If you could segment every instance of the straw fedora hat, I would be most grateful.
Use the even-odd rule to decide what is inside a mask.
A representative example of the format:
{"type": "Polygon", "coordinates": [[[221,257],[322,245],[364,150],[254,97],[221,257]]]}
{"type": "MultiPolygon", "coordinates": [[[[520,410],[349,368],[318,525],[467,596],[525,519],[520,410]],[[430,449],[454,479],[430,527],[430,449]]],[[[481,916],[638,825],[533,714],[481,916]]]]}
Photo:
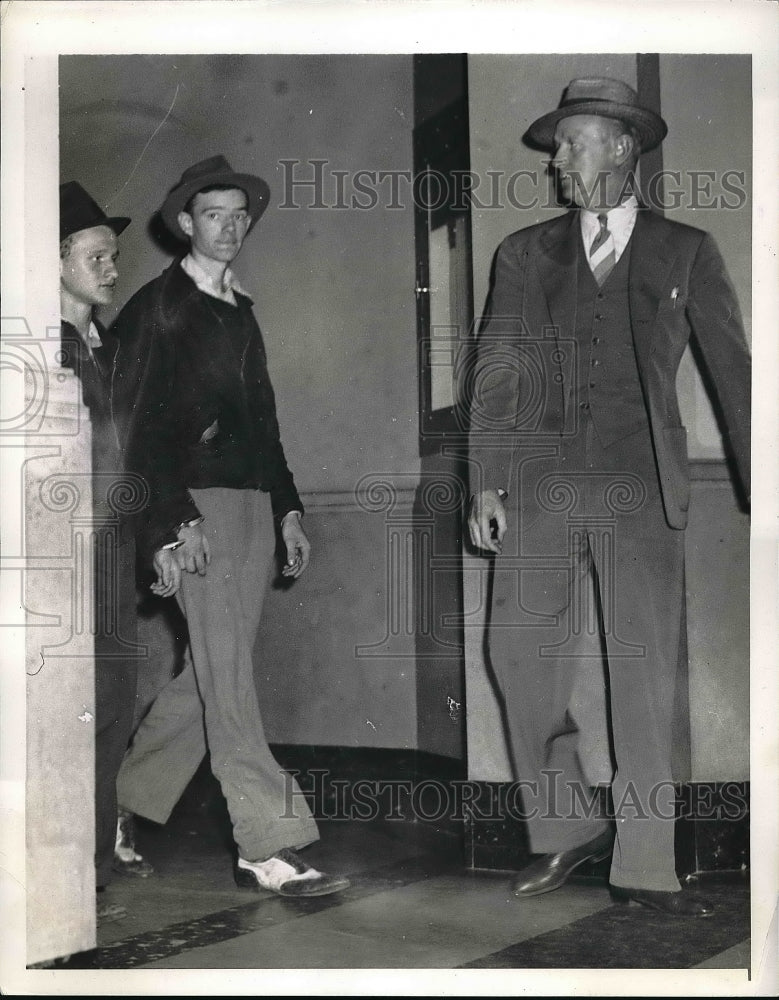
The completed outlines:
{"type": "Polygon", "coordinates": [[[636,91],[623,81],[602,77],[573,79],[564,91],[557,109],[542,116],[531,124],[524,137],[527,142],[542,149],[553,150],[555,129],[561,119],[576,115],[593,115],[621,120],[634,127],[640,138],[642,151],[650,150],[660,144],[667,134],[667,124],[657,113],[640,105],[636,91]]]}

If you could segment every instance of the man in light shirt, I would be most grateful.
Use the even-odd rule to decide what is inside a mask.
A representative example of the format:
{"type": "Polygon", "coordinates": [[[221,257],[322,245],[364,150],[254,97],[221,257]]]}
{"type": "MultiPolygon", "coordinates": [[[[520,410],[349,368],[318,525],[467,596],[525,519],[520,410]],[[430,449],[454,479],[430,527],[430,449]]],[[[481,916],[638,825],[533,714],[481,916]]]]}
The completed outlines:
{"type": "Polygon", "coordinates": [[[234,171],[221,155],[190,166],[167,196],[160,213],[170,232],[189,242],[189,252],[143,288],[125,305],[114,327],[120,343],[114,376],[113,407],[128,470],[145,478],[151,500],[136,526],[140,555],[157,574],[151,590],[163,597],[175,595],[187,620],[190,654],[181,673],[165,685],[138,729],[119,776],[118,793],[122,808],[164,824],[207,751],[226,800],[238,849],[237,884],[293,897],[322,895],[346,888],[348,880],[312,869],[294,852],[318,839],[317,826],[293,781],[296,816],[284,815],[291,779],[282,773],[265,740],[255,686],[252,653],[275,551],[276,528],[286,549],[285,577],[298,578],[309,564],[310,546],[300,522],[304,511],[282,448],[262,337],[249,299],[230,268],[244,241],[268,205],[269,188],[262,178],[234,171]]]}
{"type": "Polygon", "coordinates": [[[611,857],[610,882],[616,895],[674,916],[707,916],[712,905],[680,891],[674,860],[674,792],[671,757],[674,698],[680,648],[684,649],[684,538],[690,491],[686,444],[676,391],[676,369],[692,335],[713,382],[745,496],[749,496],[750,362],[738,305],[717,248],[708,233],[667,220],[640,205],[634,193],[634,171],[641,152],[659,145],[668,129],[623,81],[592,78],[572,80],[557,108],[531,124],[526,140],[550,152],[562,200],[575,210],[507,237],[498,250],[489,308],[473,374],[470,449],[473,498],[468,524],[473,545],[496,556],[489,639],[490,657],[505,704],[516,776],[522,783],[531,852],[540,856],[517,877],[513,892],[521,899],[559,889],[580,865],[611,857]],[[589,811],[588,784],[579,754],[579,732],[568,711],[577,671],[595,659],[607,664],[616,838],[607,819],[589,811]]]}

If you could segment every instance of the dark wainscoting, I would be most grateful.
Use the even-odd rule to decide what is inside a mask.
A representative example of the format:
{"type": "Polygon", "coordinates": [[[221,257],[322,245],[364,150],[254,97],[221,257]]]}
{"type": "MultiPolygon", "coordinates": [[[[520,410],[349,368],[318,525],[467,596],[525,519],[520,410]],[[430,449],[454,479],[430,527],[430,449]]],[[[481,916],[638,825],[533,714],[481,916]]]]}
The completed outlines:
{"type": "MultiPolygon", "coordinates": [[[[385,826],[415,824],[417,840],[432,847],[438,844],[450,854],[459,849],[465,868],[511,872],[524,866],[530,858],[525,828],[520,816],[521,808],[510,784],[467,781],[462,760],[413,750],[277,744],[270,746],[281,767],[294,775],[317,819],[331,822],[360,820],[385,826]]],[[[677,791],[676,856],[678,877],[688,878],[698,874],[749,869],[749,782],[701,782],[680,784],[677,791]]],[[[176,810],[184,810],[193,817],[207,813],[222,826],[225,840],[230,840],[230,825],[220,788],[205,760],[176,810]]],[[[579,869],[576,877],[606,879],[609,868],[608,861],[579,869]]],[[[598,808],[609,814],[607,790],[598,789],[598,808]]],[[[295,798],[291,794],[287,808],[294,808],[295,798]]]]}
{"type": "MultiPolygon", "coordinates": [[[[676,808],[676,859],[677,871],[680,878],[711,872],[744,870],[749,867],[749,782],[712,782],[708,783],[686,783],[678,786],[676,808]]],[[[518,809],[511,801],[511,785],[479,782],[480,790],[477,800],[484,814],[495,815],[494,819],[473,819],[467,824],[465,832],[465,852],[468,866],[475,869],[514,870],[523,866],[530,858],[525,828],[520,819],[516,818],[518,809]],[[508,796],[509,808],[504,807],[508,796]]],[[[584,865],[580,871],[583,876],[607,876],[609,868],[608,861],[588,868],[584,865]]],[[[608,816],[608,803],[605,790],[601,790],[599,806],[608,816]]]]}

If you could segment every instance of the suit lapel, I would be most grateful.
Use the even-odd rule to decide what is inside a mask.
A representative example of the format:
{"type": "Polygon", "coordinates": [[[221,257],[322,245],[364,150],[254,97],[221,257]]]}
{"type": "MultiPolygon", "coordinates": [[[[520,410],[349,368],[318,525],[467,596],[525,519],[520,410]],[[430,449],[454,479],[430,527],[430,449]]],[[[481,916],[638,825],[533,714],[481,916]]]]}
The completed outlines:
{"type": "Polygon", "coordinates": [[[569,338],[574,336],[577,294],[578,244],[581,238],[577,212],[571,212],[555,221],[560,223],[544,232],[539,241],[539,253],[537,263],[541,283],[546,299],[552,324],[558,337],[569,338]]]}
{"type": "Polygon", "coordinates": [[[564,349],[560,341],[568,341],[575,337],[578,275],[578,255],[581,236],[578,213],[571,211],[555,220],[553,225],[543,231],[539,239],[538,252],[535,258],[541,287],[545,297],[547,309],[558,347],[556,351],[560,400],[564,425],[567,425],[567,414],[570,384],[570,380],[575,377],[575,371],[571,367],[576,353],[564,349]]]}
{"type": "Polygon", "coordinates": [[[652,335],[659,305],[667,291],[668,277],[675,255],[667,240],[667,227],[663,219],[644,208],[640,208],[633,233],[631,249],[629,287],[631,322],[637,354],[640,360],[648,356],[651,347],[652,335]]]}

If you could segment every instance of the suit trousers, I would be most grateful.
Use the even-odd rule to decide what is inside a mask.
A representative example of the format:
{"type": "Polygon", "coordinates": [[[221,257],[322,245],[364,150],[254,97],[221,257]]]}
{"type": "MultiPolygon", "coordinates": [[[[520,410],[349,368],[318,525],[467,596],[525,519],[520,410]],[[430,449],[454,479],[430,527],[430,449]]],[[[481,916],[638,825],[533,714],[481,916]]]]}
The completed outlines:
{"type": "Polygon", "coordinates": [[[282,848],[300,848],[318,839],[317,827],[295,780],[278,765],[266,742],[254,680],[253,651],[275,549],[275,535],[269,495],[258,491],[212,488],[189,491],[205,519],[202,525],[210,546],[211,561],[204,576],[184,572],[178,598],[188,624],[190,651],[183,670],[163,688],[139,727],[118,778],[119,802],[124,808],[159,823],[166,822],[208,749],[213,773],[220,782],[233,825],[234,838],[241,856],[248,860],[263,860],[282,848]]]}
{"type": "Polygon", "coordinates": [[[605,660],[611,743],[615,767],[611,790],[617,831],[609,881],[616,886],[671,891],[679,890],[674,861],[674,791],[671,766],[672,721],[684,593],[684,533],[667,526],[648,427],[603,448],[586,413],[574,438],[539,441],[518,452],[508,510],[508,532],[495,565],[489,637],[490,660],[505,706],[511,748],[533,853],[556,853],[582,845],[606,829],[607,819],[596,814],[579,753],[579,733],[569,709],[577,672],[588,662],[605,660]]]}

